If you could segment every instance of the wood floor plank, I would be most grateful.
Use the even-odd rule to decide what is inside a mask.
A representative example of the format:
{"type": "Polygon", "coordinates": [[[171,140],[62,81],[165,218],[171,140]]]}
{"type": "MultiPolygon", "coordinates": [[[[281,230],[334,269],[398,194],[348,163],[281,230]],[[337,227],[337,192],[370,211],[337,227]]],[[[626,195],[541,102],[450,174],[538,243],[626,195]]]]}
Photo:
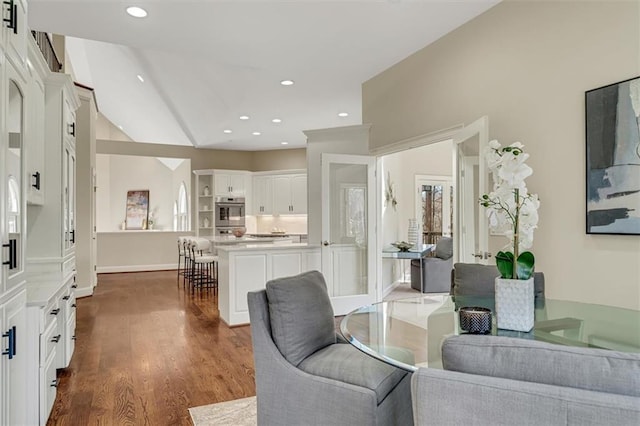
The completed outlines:
{"type": "Polygon", "coordinates": [[[229,328],[219,318],[216,295],[212,290],[192,293],[176,285],[175,271],[99,275],[99,283],[94,295],[77,301],[76,349],[69,368],[58,371],[60,382],[57,398],[47,425],[192,425],[187,408],[255,395],[255,376],[249,326],[229,328]]]}

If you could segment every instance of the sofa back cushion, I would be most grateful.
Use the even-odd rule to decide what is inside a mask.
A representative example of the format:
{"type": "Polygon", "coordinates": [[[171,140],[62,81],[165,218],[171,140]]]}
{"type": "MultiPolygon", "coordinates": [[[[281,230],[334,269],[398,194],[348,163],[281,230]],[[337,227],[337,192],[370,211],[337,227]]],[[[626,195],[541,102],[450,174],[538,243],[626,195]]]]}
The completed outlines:
{"type": "Polygon", "coordinates": [[[325,281],[321,273],[317,271],[311,271],[296,276],[281,278],[269,281],[266,285],[266,292],[268,301],[272,336],[274,342],[284,357],[292,364],[296,366],[307,357],[318,350],[336,342],[334,316],[325,281]]]}
{"type": "Polygon", "coordinates": [[[640,397],[640,354],[619,352],[601,349],[574,347],[516,338],[488,336],[461,335],[448,337],[443,343],[442,352],[443,365],[445,369],[459,372],[583,389],[631,396],[640,397]]]}

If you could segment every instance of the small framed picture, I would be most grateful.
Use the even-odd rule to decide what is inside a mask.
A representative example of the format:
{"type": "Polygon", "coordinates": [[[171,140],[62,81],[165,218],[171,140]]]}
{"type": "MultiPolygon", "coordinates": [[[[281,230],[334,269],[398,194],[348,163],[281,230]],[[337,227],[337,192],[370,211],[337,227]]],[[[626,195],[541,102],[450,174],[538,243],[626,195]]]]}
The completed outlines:
{"type": "Polygon", "coordinates": [[[149,210],[149,190],[132,190],[127,192],[126,211],[126,230],[147,229],[148,216],[149,210]]]}

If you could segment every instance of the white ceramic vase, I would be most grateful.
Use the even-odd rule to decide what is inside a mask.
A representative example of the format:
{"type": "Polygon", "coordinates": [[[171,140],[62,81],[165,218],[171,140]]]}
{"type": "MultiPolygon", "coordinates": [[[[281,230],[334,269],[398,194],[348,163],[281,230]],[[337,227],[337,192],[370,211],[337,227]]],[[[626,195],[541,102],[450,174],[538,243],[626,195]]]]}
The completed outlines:
{"type": "Polygon", "coordinates": [[[497,319],[497,328],[525,332],[530,332],[534,325],[534,315],[535,299],[533,276],[527,280],[510,279],[498,278],[495,279],[495,304],[497,319]]]}

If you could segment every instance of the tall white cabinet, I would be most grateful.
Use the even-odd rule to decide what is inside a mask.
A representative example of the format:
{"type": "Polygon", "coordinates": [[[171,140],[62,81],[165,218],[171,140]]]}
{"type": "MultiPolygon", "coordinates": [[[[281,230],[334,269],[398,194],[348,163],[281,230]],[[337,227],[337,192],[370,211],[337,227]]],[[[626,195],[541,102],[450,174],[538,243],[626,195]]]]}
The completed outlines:
{"type": "Polygon", "coordinates": [[[0,424],[15,425],[26,423],[27,402],[26,385],[27,367],[27,338],[25,258],[27,179],[25,163],[25,132],[29,124],[27,118],[29,91],[29,78],[26,65],[26,24],[27,3],[21,0],[2,2],[3,25],[0,29],[0,244],[0,424]]]}

